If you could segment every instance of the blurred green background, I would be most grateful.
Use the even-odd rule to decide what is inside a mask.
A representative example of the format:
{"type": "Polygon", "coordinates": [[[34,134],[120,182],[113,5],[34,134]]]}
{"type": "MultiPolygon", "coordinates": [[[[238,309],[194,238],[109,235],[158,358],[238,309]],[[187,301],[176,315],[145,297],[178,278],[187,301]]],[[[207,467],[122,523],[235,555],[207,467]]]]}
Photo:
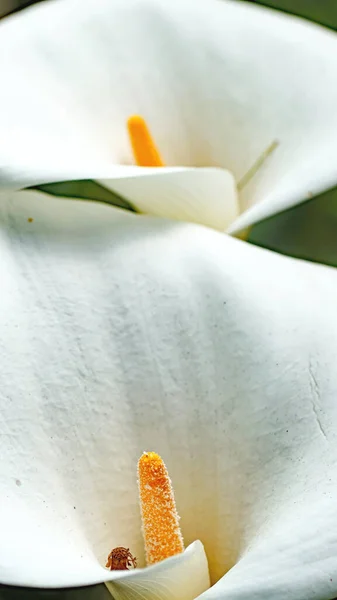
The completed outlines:
{"type": "MultiPolygon", "coordinates": [[[[330,27],[337,30],[337,0],[246,0],[255,4],[259,4],[271,7],[291,13],[296,14],[330,27]]],[[[0,15],[15,10],[19,10],[39,0],[0,0],[0,15]]]]}
{"type": "Polygon", "coordinates": [[[255,4],[259,4],[271,7],[304,17],[330,27],[336,30],[337,28],[337,0],[249,0],[255,4]]]}

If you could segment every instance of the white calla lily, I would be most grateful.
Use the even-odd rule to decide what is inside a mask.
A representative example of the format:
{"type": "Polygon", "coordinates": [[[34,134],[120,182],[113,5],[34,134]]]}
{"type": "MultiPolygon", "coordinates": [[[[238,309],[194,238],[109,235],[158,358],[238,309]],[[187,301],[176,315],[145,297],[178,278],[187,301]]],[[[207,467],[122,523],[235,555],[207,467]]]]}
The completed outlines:
{"type": "Polygon", "coordinates": [[[102,205],[54,198],[40,191],[15,191],[24,187],[78,179],[98,181],[146,214],[199,223],[236,235],[249,226],[334,185],[337,179],[335,126],[337,43],[334,34],[303,22],[235,2],[140,0],[59,0],[29,10],[0,24],[2,87],[0,106],[1,230],[2,281],[1,304],[1,442],[0,581],[6,585],[67,588],[105,583],[116,600],[163,600],[226,599],[321,600],[337,596],[336,469],[337,378],[335,374],[337,277],[334,270],[278,256],[197,225],[141,216],[102,205]],[[113,574],[102,567],[112,546],[128,545],[144,567],[135,467],[142,450],[155,449],[165,458],[174,484],[187,551],[148,569],[113,574]],[[160,169],[134,168],[124,123],[135,112],[145,115],[168,166],[160,169]],[[261,153],[276,139],[279,145],[243,189],[235,189],[261,153]]]}
{"type": "Polygon", "coordinates": [[[18,185],[43,173],[43,181],[58,181],[62,178],[74,179],[81,170],[91,180],[104,170],[106,180],[111,164],[116,163],[110,184],[142,210],[148,213],[205,223],[235,234],[263,219],[298,203],[336,184],[337,170],[335,159],[337,140],[332,133],[337,126],[336,104],[337,42],[335,34],[320,27],[264,9],[230,1],[88,0],[85,5],[79,0],[61,0],[31,9],[4,22],[0,27],[0,62],[2,77],[0,137],[6,141],[0,152],[0,163],[4,182],[18,185]],[[222,177],[216,169],[207,172],[207,193],[192,176],[160,170],[152,183],[136,169],[137,183],[132,183],[117,172],[117,165],[131,162],[132,158],[126,131],[126,119],[135,112],[143,114],[148,121],[168,166],[187,167],[217,167],[225,170],[222,177]],[[239,183],[261,154],[276,140],[279,145],[236,197],[230,175],[239,183]],[[168,177],[177,179],[171,185],[170,207],[165,192],[168,177]],[[219,193],[225,207],[219,212],[219,193]]]}
{"type": "MultiPolygon", "coordinates": [[[[186,544],[200,539],[205,548],[214,585],[202,598],[266,598],[295,600],[333,598],[337,591],[336,479],[337,382],[334,361],[337,348],[335,318],[337,279],[335,270],[282,257],[199,226],[139,216],[107,206],[53,198],[37,192],[18,192],[1,199],[1,248],[3,271],[1,341],[2,487],[0,579],[8,584],[60,587],[94,584],[111,578],[103,566],[107,553],[116,545],[129,546],[143,565],[135,464],[143,449],[155,448],[165,457],[173,480],[186,544]]],[[[199,542],[175,559],[151,569],[132,571],[112,581],[116,598],[139,598],[140,587],[145,598],[190,600],[204,592],[208,565],[199,542]]]]}

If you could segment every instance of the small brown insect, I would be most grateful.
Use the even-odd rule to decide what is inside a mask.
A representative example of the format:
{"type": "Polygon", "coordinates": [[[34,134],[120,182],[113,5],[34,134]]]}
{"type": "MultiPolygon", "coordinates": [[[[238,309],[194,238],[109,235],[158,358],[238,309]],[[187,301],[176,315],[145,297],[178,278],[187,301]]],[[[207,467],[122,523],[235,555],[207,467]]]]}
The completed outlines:
{"type": "Polygon", "coordinates": [[[128,548],[120,547],[115,547],[110,553],[107,560],[106,567],[111,570],[128,570],[131,566],[135,569],[137,565],[137,561],[136,557],[133,557],[128,548]]]}

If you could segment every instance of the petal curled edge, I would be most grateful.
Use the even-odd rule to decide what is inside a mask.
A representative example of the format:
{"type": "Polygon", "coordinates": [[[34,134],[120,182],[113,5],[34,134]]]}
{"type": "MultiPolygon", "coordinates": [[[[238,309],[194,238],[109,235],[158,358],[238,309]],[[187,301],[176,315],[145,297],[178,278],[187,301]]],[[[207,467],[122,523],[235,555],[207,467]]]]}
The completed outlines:
{"type": "MultiPolygon", "coordinates": [[[[90,180],[94,179],[132,205],[138,212],[155,216],[202,224],[220,231],[225,231],[239,213],[239,209],[236,185],[232,174],[224,169],[216,168],[143,168],[117,165],[113,167],[90,167],[90,180]]],[[[21,167],[20,172],[7,172],[7,176],[0,184],[0,190],[12,191],[22,187],[29,187],[63,181],[82,181],[85,189],[85,181],[88,177],[88,171],[81,166],[71,172],[65,168],[61,171],[46,169],[41,165],[33,173],[26,167],[21,167]]],[[[59,185],[58,195],[62,196],[62,190],[59,185]]]]}
{"type": "Polygon", "coordinates": [[[102,180],[104,185],[131,201],[134,206],[142,213],[156,216],[201,224],[224,232],[237,216],[239,211],[236,186],[232,174],[224,169],[201,168],[199,169],[182,169],[174,172],[164,169],[159,169],[146,177],[146,171],[138,177],[125,178],[116,180],[102,180]]]}
{"type": "Polygon", "coordinates": [[[149,600],[194,600],[210,586],[207,560],[203,546],[200,541],[196,541],[187,548],[184,553],[142,570],[130,572],[128,577],[120,577],[105,583],[115,600],[130,600],[145,597],[149,600]]]}

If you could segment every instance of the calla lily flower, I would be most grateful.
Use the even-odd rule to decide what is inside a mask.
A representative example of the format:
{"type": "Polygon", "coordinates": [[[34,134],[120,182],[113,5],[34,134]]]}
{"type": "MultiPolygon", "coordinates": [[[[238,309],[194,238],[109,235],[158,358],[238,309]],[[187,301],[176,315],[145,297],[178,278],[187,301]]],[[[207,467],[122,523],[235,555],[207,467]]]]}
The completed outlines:
{"type": "Polygon", "coordinates": [[[301,20],[242,3],[214,0],[181,1],[153,0],[89,0],[85,5],[77,0],[63,0],[31,8],[2,22],[0,39],[2,83],[0,129],[2,144],[0,162],[4,180],[13,186],[32,185],[70,179],[98,179],[128,200],[142,212],[197,222],[235,234],[268,217],[306,200],[336,184],[336,103],[337,41],[334,33],[301,20]],[[167,167],[152,171],[131,167],[132,155],[126,129],[126,119],[137,112],[147,120],[167,167]],[[252,177],[246,177],[259,159],[273,145],[279,144],[252,177]]]}
{"type": "Polygon", "coordinates": [[[1,581],[6,584],[64,588],[107,581],[115,598],[199,598],[268,598],[332,598],[337,594],[336,515],[336,379],[334,359],[337,349],[335,317],[337,283],[336,270],[277,255],[200,226],[138,216],[101,205],[61,200],[32,192],[18,192],[1,203],[3,265],[1,379],[2,446],[1,581]],[[119,573],[106,571],[103,566],[111,546],[126,545],[144,566],[135,466],[143,449],[156,448],[166,459],[174,485],[187,552],[147,569],[119,573]],[[208,591],[207,557],[213,587],[208,591]]]}
{"type": "Polygon", "coordinates": [[[336,430],[337,277],[335,270],[270,253],[222,233],[238,235],[253,224],[333,186],[337,179],[335,156],[337,138],[331,133],[336,122],[336,37],[331,33],[300,21],[234,2],[92,1],[58,0],[14,16],[0,25],[2,92],[0,101],[1,229],[2,282],[1,303],[1,443],[0,580],[4,585],[64,589],[106,583],[80,592],[82,597],[161,600],[285,600],[327,600],[337,595],[336,430]],[[143,449],[156,449],[166,460],[174,485],[186,547],[185,552],[145,569],[135,466],[143,449]],[[145,115],[167,165],[156,169],[133,166],[125,122],[135,112],[145,115]],[[94,180],[146,216],[98,203],[54,197],[40,186],[75,180],[94,180]],[[141,568],[125,572],[109,572],[103,566],[113,546],[131,547],[141,568]],[[265,150],[275,141],[279,144],[250,178],[245,177],[265,150]],[[37,185],[41,190],[22,190],[37,185]]]}

